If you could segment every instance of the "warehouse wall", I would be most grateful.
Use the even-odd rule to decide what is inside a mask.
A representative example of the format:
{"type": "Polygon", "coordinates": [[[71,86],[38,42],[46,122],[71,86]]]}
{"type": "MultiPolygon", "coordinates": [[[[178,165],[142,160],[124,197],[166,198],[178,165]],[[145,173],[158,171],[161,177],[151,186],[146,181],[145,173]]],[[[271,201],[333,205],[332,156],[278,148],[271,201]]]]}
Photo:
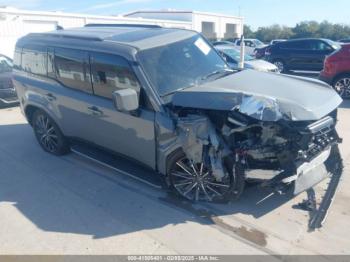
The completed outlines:
{"type": "Polygon", "coordinates": [[[29,33],[40,32],[45,32],[55,30],[57,25],[64,27],[62,28],[81,27],[88,23],[127,23],[150,24],[155,24],[167,27],[171,27],[188,29],[192,29],[192,24],[188,22],[150,19],[131,18],[108,16],[98,16],[75,14],[70,14],[58,12],[42,12],[19,10],[10,8],[0,8],[0,53],[13,58],[13,54],[16,41],[21,37],[29,33]]]}

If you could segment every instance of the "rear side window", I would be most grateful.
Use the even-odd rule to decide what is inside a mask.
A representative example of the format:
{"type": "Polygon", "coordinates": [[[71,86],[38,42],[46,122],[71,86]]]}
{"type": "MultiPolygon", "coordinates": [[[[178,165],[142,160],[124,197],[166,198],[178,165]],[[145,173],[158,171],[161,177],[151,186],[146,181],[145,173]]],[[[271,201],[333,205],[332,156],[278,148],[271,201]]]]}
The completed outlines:
{"type": "Polygon", "coordinates": [[[310,48],[315,51],[329,51],[333,50],[331,46],[326,43],[322,41],[316,40],[313,40],[309,41],[310,48]]]}
{"type": "Polygon", "coordinates": [[[47,51],[45,47],[37,46],[27,46],[23,48],[22,53],[22,69],[27,72],[30,73],[38,75],[46,76],[47,74],[47,51]]]}
{"type": "Polygon", "coordinates": [[[54,68],[56,75],[57,80],[66,86],[71,88],[90,93],[92,93],[92,88],[91,84],[87,52],[77,50],[73,50],[64,48],[54,48],[54,68]]]}
{"type": "Polygon", "coordinates": [[[129,64],[127,60],[119,56],[99,53],[90,53],[90,59],[94,93],[97,95],[108,98],[112,98],[112,94],[115,90],[122,89],[130,88],[135,90],[140,95],[140,85],[135,76],[132,69],[129,64]]]}
{"type": "Polygon", "coordinates": [[[291,41],[289,42],[284,42],[279,44],[282,49],[294,49],[301,50],[310,49],[310,47],[307,41],[291,41]]]}

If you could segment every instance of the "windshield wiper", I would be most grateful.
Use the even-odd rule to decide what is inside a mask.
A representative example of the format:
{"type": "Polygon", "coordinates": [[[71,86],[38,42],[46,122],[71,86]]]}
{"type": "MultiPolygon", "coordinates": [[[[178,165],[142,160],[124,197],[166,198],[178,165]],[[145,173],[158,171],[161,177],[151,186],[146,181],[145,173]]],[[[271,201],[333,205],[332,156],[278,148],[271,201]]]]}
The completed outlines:
{"type": "Polygon", "coordinates": [[[234,70],[228,69],[223,69],[219,70],[216,70],[201,78],[202,81],[206,80],[216,75],[220,75],[223,74],[223,76],[222,77],[226,75],[234,72],[234,70]]]}
{"type": "Polygon", "coordinates": [[[185,87],[179,88],[175,90],[169,92],[162,95],[160,96],[163,97],[176,93],[176,92],[181,91],[188,88],[192,87],[196,84],[192,84],[190,85],[185,87]]]}

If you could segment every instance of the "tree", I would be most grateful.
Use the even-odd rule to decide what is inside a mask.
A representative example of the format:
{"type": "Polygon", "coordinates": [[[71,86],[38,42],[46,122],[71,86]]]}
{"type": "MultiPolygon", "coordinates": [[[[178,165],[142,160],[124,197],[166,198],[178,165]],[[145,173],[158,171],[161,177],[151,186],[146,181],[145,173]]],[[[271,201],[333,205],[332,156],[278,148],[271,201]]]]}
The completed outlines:
{"type": "Polygon", "coordinates": [[[325,38],[334,40],[338,40],[344,38],[350,38],[350,26],[342,24],[335,24],[325,21],[319,23],[315,21],[302,21],[294,27],[283,26],[276,24],[270,26],[260,27],[255,31],[252,30],[250,26],[246,25],[244,27],[244,33],[246,38],[257,38],[264,42],[268,42],[274,39],[304,38],[325,38]]]}
{"type": "Polygon", "coordinates": [[[250,26],[246,25],[244,25],[243,33],[245,38],[256,38],[255,35],[255,34],[251,28],[250,26]]]}
{"type": "Polygon", "coordinates": [[[281,27],[280,25],[276,24],[271,26],[265,27],[260,27],[256,32],[256,37],[262,41],[265,42],[269,42],[274,39],[287,39],[292,37],[293,35],[292,29],[288,27],[285,26],[281,27]]]}

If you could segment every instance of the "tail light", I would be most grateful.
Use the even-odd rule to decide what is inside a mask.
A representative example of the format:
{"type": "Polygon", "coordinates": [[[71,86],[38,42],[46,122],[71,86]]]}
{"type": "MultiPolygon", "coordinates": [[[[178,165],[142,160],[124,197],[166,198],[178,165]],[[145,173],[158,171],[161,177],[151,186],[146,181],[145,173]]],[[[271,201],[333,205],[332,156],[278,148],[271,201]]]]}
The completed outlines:
{"type": "Polygon", "coordinates": [[[333,63],[334,59],[332,56],[326,56],[325,60],[324,61],[324,65],[323,70],[325,73],[332,74],[333,68],[334,70],[333,66],[334,67],[333,63]]]}

